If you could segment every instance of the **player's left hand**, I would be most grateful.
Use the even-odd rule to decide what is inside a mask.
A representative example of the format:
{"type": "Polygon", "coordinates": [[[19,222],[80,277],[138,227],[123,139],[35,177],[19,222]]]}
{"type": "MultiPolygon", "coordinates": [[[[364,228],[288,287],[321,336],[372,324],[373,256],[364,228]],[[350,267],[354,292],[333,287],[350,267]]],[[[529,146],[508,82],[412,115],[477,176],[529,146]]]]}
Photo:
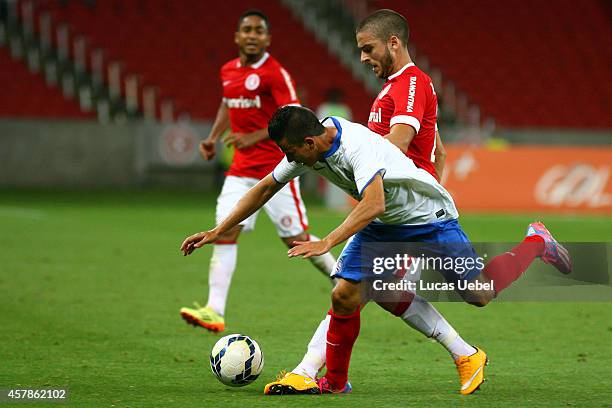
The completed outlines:
{"type": "Polygon", "coordinates": [[[236,145],[236,141],[240,139],[243,135],[244,134],[239,133],[229,132],[223,136],[222,137],[222,143],[226,146],[236,145]]]}
{"type": "Polygon", "coordinates": [[[213,230],[209,230],[211,231],[200,232],[187,237],[183,242],[180,248],[184,255],[185,256],[189,255],[196,249],[201,247],[205,245],[216,241],[219,235],[213,230]]]}
{"type": "Polygon", "coordinates": [[[294,241],[293,244],[294,246],[288,250],[288,257],[294,257],[301,256],[304,258],[309,258],[314,256],[318,256],[327,253],[331,249],[327,243],[323,240],[319,241],[294,241]]]}
{"type": "Polygon", "coordinates": [[[250,147],[254,145],[258,142],[257,138],[251,133],[247,134],[239,134],[239,138],[238,136],[234,141],[234,145],[236,149],[242,149],[250,147]]]}

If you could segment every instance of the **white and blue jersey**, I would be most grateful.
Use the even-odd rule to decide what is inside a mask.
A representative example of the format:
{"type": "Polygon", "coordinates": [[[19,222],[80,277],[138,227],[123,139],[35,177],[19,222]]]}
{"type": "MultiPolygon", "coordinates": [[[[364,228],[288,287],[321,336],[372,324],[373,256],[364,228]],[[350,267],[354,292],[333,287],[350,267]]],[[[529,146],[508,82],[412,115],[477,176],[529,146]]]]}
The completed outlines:
{"type": "MultiPolygon", "coordinates": [[[[438,221],[456,219],[458,214],[451,196],[427,171],[420,169],[394,145],[386,139],[374,133],[364,126],[336,117],[331,117],[323,121],[323,125],[337,127],[337,134],[330,149],[322,161],[315,163],[312,169],[359,201],[365,188],[379,173],[383,178],[386,212],[376,220],[386,224],[404,224],[419,225],[438,221]]],[[[272,174],[276,181],[284,184],[307,171],[310,167],[296,162],[288,162],[286,157],[277,165],[272,174]]]]}
{"type": "MultiPolygon", "coordinates": [[[[382,175],[385,198],[385,212],[364,229],[356,234],[345,247],[338,261],[335,276],[358,281],[363,279],[369,267],[362,258],[363,243],[406,242],[457,243],[464,248],[469,241],[457,223],[458,213],[451,196],[430,173],[417,167],[402,151],[386,139],[363,126],[338,117],[324,119],[322,125],[330,127],[335,126],[337,130],[332,146],[325,154],[323,159],[311,167],[295,162],[289,162],[285,156],[271,174],[277,182],[284,184],[312,169],[356,199],[361,201],[363,191],[378,174],[382,175]]],[[[472,278],[480,271],[472,271],[459,275],[454,274],[448,275],[442,271],[449,280],[472,278]]],[[[466,256],[466,251],[462,250],[458,256],[466,256]]],[[[447,252],[444,256],[454,256],[447,252]]]]}

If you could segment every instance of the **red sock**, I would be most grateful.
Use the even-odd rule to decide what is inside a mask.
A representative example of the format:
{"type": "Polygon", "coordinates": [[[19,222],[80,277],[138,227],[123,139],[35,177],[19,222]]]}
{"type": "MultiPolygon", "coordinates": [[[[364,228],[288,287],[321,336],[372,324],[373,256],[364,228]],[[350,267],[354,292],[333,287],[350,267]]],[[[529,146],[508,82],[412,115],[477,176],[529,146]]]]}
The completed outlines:
{"type": "Polygon", "coordinates": [[[544,248],[544,240],[538,236],[531,236],[525,238],[522,242],[510,251],[495,257],[484,267],[483,274],[494,281],[494,288],[496,293],[499,293],[520,277],[536,257],[542,255],[544,248]]]}
{"type": "Polygon", "coordinates": [[[334,390],[340,390],[345,387],[348,377],[348,371],[351,353],[354,344],[358,336],[360,328],[360,310],[348,316],[337,315],[330,310],[328,314],[331,316],[327,337],[326,358],[327,371],[325,376],[334,390]]]}

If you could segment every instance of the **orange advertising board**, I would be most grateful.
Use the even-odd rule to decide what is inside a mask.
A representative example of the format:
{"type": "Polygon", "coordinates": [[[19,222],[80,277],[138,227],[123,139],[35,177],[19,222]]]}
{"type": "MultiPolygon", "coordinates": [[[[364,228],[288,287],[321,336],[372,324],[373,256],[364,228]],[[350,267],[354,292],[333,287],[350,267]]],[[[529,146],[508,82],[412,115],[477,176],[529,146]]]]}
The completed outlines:
{"type": "Polygon", "coordinates": [[[534,146],[495,148],[460,146],[447,146],[447,162],[442,183],[452,195],[460,211],[539,211],[597,213],[612,213],[612,148],[603,146],[593,147],[580,147],[570,146],[564,147],[534,146]]]}

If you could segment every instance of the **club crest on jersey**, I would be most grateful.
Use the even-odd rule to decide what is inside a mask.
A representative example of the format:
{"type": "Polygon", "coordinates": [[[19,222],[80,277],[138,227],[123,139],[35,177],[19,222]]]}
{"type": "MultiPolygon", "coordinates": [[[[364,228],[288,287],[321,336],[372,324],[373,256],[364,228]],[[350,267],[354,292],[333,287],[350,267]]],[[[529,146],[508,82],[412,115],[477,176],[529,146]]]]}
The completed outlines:
{"type": "Polygon", "coordinates": [[[251,74],[246,77],[244,85],[246,89],[250,91],[252,91],[258,88],[260,84],[260,78],[258,74],[254,73],[251,74]]]}
{"type": "Polygon", "coordinates": [[[285,216],[281,218],[281,225],[282,225],[286,228],[290,227],[292,223],[292,220],[290,216],[285,216]]]}

